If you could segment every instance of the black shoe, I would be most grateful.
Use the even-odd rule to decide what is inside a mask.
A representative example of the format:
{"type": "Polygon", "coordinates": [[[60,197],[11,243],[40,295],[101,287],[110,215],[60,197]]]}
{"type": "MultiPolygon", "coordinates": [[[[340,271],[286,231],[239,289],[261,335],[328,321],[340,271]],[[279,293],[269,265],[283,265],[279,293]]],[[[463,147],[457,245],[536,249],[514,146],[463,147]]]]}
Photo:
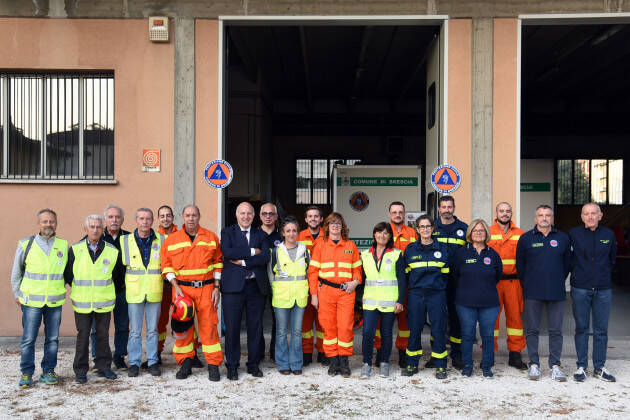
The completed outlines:
{"type": "Polygon", "coordinates": [[[191,359],[192,361],[192,367],[195,368],[203,368],[204,366],[200,359],[199,358],[196,352],[193,358],[191,359]]]}
{"type": "Polygon", "coordinates": [[[414,375],[414,374],[418,373],[419,370],[418,367],[407,366],[407,367],[401,370],[401,376],[405,376],[409,377],[414,375]]]}
{"type": "Polygon", "coordinates": [[[380,367],[381,361],[381,349],[377,349],[376,353],[376,357],[375,364],[374,362],[375,367],[380,367]]]}
{"type": "Polygon", "coordinates": [[[319,353],[318,351],[317,362],[319,363],[323,366],[329,366],[330,364],[330,359],[324,355],[326,354],[324,353],[319,353]]]}
{"type": "Polygon", "coordinates": [[[513,351],[509,351],[509,360],[508,364],[516,369],[524,371],[525,370],[529,370],[527,366],[522,360],[520,352],[513,351]]]}
{"type": "Polygon", "coordinates": [[[75,379],[76,382],[80,384],[85,384],[87,381],[87,377],[86,373],[77,373],[75,379]]]}
{"type": "Polygon", "coordinates": [[[161,370],[159,366],[159,363],[157,363],[150,365],[148,368],[149,373],[153,376],[161,376],[161,370]]]}
{"type": "Polygon", "coordinates": [[[456,358],[458,359],[452,359],[451,361],[453,369],[454,368],[461,371],[464,367],[465,366],[463,360],[460,358],[456,358]]]}
{"type": "Polygon", "coordinates": [[[288,369],[282,369],[284,370],[279,370],[279,373],[283,375],[290,375],[291,373],[292,372],[288,369]]]}
{"type": "Polygon", "coordinates": [[[351,369],[350,371],[348,356],[341,356],[339,357],[340,361],[339,371],[344,378],[349,378],[351,375],[351,369]]]}
{"type": "Polygon", "coordinates": [[[332,376],[336,376],[339,373],[340,363],[338,355],[333,357],[329,357],[329,362],[328,375],[332,376]]]}
{"type": "Polygon", "coordinates": [[[126,364],[124,359],[124,355],[117,355],[113,357],[113,362],[114,364],[117,369],[126,369],[128,368],[126,364]]]}
{"type": "Polygon", "coordinates": [[[176,378],[179,379],[185,379],[192,374],[192,359],[190,358],[186,358],[182,363],[180,367],[180,368],[176,374],[176,378]]]}
{"type": "Polygon", "coordinates": [[[404,350],[400,350],[399,348],[398,352],[399,356],[399,367],[402,369],[406,367],[407,366],[407,362],[406,351],[404,350]]]}
{"type": "Polygon", "coordinates": [[[446,369],[442,368],[438,368],[435,374],[436,378],[439,379],[445,379],[447,378],[447,374],[446,369]]]}
{"type": "Polygon", "coordinates": [[[140,368],[136,365],[130,365],[128,371],[128,377],[136,377],[140,374],[139,373],[140,368]]]}
{"type": "Polygon", "coordinates": [[[117,378],[117,375],[110,369],[106,369],[98,372],[97,376],[100,377],[104,377],[104,378],[112,380],[117,378]]]}
{"type": "Polygon", "coordinates": [[[255,365],[257,366],[249,367],[247,369],[247,373],[250,374],[255,377],[263,377],[263,374],[259,367],[259,366],[255,365]]]}
{"type": "MultiPolygon", "coordinates": [[[[142,369],[146,370],[149,368],[148,361],[149,360],[142,362],[141,367],[142,369]]],[[[161,353],[160,355],[158,352],[158,365],[162,365],[161,353]]]]}
{"type": "Polygon", "coordinates": [[[292,370],[292,372],[291,373],[295,375],[302,375],[302,370],[298,369],[299,370],[292,370]]]}
{"type": "Polygon", "coordinates": [[[228,380],[238,380],[238,372],[237,368],[227,368],[227,376],[228,380]]]}
{"type": "Polygon", "coordinates": [[[311,364],[312,362],[312,353],[303,353],[303,366],[305,367],[311,364]]]}
{"type": "Polygon", "coordinates": [[[436,368],[435,361],[435,360],[432,356],[426,364],[425,363],[425,368],[436,368]]]}
{"type": "Polygon", "coordinates": [[[208,364],[208,376],[209,380],[213,382],[217,382],[220,381],[220,376],[219,367],[215,365],[208,364]]]}

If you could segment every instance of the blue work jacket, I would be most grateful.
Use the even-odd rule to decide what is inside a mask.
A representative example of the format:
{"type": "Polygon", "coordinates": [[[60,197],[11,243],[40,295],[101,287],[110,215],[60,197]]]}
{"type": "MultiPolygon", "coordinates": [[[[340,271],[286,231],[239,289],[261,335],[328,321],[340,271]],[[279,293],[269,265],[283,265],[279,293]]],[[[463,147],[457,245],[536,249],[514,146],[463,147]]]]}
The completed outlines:
{"type": "Polygon", "coordinates": [[[603,226],[598,226],[596,230],[592,231],[582,226],[571,228],[569,234],[573,250],[571,261],[571,286],[577,288],[595,290],[603,290],[611,288],[611,272],[616,260],[617,245],[614,233],[611,229],[603,226]]]}

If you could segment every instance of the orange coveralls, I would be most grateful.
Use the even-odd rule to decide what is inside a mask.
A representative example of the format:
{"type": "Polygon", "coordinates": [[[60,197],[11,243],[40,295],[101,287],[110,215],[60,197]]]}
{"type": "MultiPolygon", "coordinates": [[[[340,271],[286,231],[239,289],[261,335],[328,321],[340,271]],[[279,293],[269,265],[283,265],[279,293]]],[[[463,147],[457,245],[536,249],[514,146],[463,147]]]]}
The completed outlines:
{"type": "Polygon", "coordinates": [[[494,344],[495,352],[498,348],[498,341],[501,309],[505,308],[505,312],[507,333],[507,343],[509,351],[521,352],[525,348],[526,344],[523,332],[523,324],[521,316],[523,309],[523,297],[522,288],[517,276],[516,263],[516,250],[518,241],[520,237],[524,232],[511,222],[507,233],[505,233],[495,219],[495,223],[490,227],[491,239],[488,245],[496,251],[501,258],[503,266],[503,277],[497,285],[500,304],[499,315],[496,320],[494,334],[494,344]]]}
{"type": "Polygon", "coordinates": [[[355,296],[355,292],[349,294],[345,291],[328,285],[320,284],[319,278],[335,283],[340,284],[356,279],[361,281],[362,276],[360,255],[356,246],[351,240],[341,239],[336,245],[330,238],[322,239],[314,249],[312,254],[308,273],[310,293],[318,296],[319,302],[318,318],[324,331],[323,347],[327,357],[344,356],[351,356],[353,352],[353,331],[355,296]]]}
{"type": "MultiPolygon", "coordinates": [[[[223,261],[218,238],[213,232],[200,227],[192,244],[184,228],[168,236],[162,247],[162,274],[174,273],[182,292],[191,297],[195,303],[196,315],[202,347],[207,363],[219,366],[223,359],[217,327],[218,320],[217,311],[212,302],[212,293],[214,289],[214,279],[219,278],[223,267],[223,261]],[[184,285],[180,282],[194,282],[205,282],[200,288],[192,285],[184,285]]],[[[186,333],[175,335],[176,340],[173,350],[175,358],[179,366],[185,359],[194,357],[195,328],[193,324],[186,333]]],[[[174,297],[175,289],[171,291],[174,297]]]]}
{"type": "MultiPolygon", "coordinates": [[[[323,343],[324,335],[322,327],[318,319],[317,310],[310,304],[310,298],[304,311],[302,330],[302,349],[303,353],[313,353],[314,341],[315,342],[318,353],[324,354],[323,343]],[[315,323],[315,330],[313,330],[313,323],[315,323]]],[[[299,233],[297,240],[305,245],[308,250],[312,254],[315,244],[319,242],[323,236],[323,231],[321,228],[317,239],[314,239],[308,228],[299,233]]]]}
{"type": "MultiPolygon", "coordinates": [[[[170,307],[172,300],[172,287],[168,281],[165,281],[163,291],[163,296],[160,315],[157,326],[158,332],[158,353],[162,353],[167,334],[167,327],[170,317],[170,307]]],[[[157,229],[159,233],[169,236],[160,225],[157,229]]],[[[174,224],[171,234],[175,233],[178,229],[178,225],[174,224]]]]}

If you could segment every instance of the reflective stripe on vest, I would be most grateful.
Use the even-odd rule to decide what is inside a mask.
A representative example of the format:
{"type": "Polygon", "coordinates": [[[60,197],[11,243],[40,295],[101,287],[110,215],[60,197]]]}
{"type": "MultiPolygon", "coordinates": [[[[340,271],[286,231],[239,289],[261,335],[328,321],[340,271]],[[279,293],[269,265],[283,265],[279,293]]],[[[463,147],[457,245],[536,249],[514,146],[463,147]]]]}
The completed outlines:
{"type": "Polygon", "coordinates": [[[378,310],[382,312],[393,312],[395,304],[398,298],[398,280],[396,276],[396,264],[402,252],[396,248],[383,254],[379,271],[372,253],[370,250],[366,250],[361,253],[361,257],[366,278],[365,281],[365,287],[362,301],[364,310],[378,310]]]}
{"type": "Polygon", "coordinates": [[[279,308],[291,308],[296,304],[302,308],[306,306],[308,299],[308,288],[306,258],[307,248],[303,245],[299,245],[298,252],[303,251],[295,261],[291,260],[283,243],[275,247],[276,263],[273,268],[274,276],[272,280],[272,306],[279,308]]]}
{"type": "Polygon", "coordinates": [[[153,303],[162,301],[163,285],[163,280],[161,266],[161,251],[165,235],[161,234],[157,234],[154,240],[151,242],[149,260],[147,267],[145,267],[140,250],[135,239],[134,233],[121,236],[121,248],[123,264],[126,266],[125,278],[126,292],[126,299],[128,303],[140,303],[146,300],[153,303]]]}
{"type": "MultiPolygon", "coordinates": [[[[22,305],[41,308],[46,305],[50,307],[61,306],[65,301],[66,292],[63,274],[68,259],[68,244],[65,240],[55,237],[48,256],[41,248],[34,239],[32,243],[31,248],[24,262],[24,274],[20,283],[18,298],[22,305]]],[[[30,238],[26,238],[19,243],[25,252],[30,238]]]]}
{"type": "Polygon", "coordinates": [[[112,275],[119,253],[115,246],[107,242],[99,257],[93,262],[89,252],[86,240],[75,243],[72,247],[75,259],[72,269],[74,278],[72,285],[71,298],[74,310],[79,313],[101,312],[110,312],[114,307],[116,298],[112,275]]]}

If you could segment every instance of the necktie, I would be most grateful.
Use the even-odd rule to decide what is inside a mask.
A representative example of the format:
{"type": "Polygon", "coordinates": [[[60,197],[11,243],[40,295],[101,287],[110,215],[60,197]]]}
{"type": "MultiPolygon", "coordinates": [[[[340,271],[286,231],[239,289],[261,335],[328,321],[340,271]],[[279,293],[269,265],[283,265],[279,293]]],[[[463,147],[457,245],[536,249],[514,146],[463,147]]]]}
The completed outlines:
{"type": "MultiPolygon", "coordinates": [[[[249,246],[249,242],[247,236],[248,231],[246,230],[242,230],[242,232],[243,236],[248,244],[249,246]]],[[[246,278],[251,278],[254,276],[252,271],[247,269],[246,278]]]]}
{"type": "Polygon", "coordinates": [[[248,231],[246,230],[242,230],[242,232],[243,236],[248,244],[249,244],[249,242],[247,236],[248,231]]]}

